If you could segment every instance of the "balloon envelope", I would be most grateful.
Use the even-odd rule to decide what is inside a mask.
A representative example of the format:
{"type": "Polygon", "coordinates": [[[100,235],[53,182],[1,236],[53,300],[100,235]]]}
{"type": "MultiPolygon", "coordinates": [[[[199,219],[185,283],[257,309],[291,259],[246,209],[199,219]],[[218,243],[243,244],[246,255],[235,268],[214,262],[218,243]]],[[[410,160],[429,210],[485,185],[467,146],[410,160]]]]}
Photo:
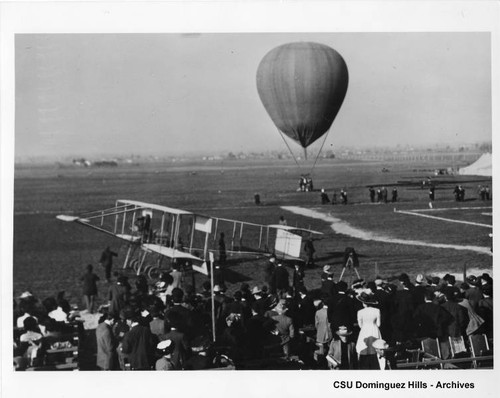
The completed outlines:
{"type": "Polygon", "coordinates": [[[345,61],[339,53],[330,47],[322,44],[309,42],[288,43],[275,48],[265,55],[259,65],[257,72],[257,89],[263,105],[278,129],[305,148],[314,142],[328,131],[342,104],[347,90],[348,82],[348,71],[345,61]]]}

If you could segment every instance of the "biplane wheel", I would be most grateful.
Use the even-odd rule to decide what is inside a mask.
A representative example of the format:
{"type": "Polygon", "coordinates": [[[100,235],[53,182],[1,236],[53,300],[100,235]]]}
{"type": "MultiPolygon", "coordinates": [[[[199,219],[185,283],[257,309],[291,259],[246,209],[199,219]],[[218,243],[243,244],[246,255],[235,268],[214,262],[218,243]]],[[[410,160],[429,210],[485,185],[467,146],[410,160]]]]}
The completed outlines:
{"type": "Polygon", "coordinates": [[[139,268],[140,264],[140,261],[138,259],[134,259],[131,263],[131,268],[132,268],[137,272],[139,268]]]}
{"type": "Polygon", "coordinates": [[[158,279],[161,273],[161,269],[158,267],[152,267],[148,270],[147,274],[149,278],[155,280],[153,279],[158,279]]]}
{"type": "Polygon", "coordinates": [[[154,266],[150,264],[146,264],[146,266],[145,264],[142,270],[142,273],[147,275],[149,271],[149,270],[154,266]]]}

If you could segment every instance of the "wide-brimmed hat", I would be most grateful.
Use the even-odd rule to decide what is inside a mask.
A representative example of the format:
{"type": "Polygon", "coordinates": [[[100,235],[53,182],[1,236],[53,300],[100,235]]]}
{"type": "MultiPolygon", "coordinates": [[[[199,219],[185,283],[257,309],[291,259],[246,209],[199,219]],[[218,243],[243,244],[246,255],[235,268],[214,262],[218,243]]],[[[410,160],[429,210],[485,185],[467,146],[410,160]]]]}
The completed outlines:
{"type": "Polygon", "coordinates": [[[356,297],[359,301],[360,301],[365,304],[370,304],[374,305],[378,304],[378,302],[373,294],[365,293],[367,292],[363,292],[356,297]]]}
{"type": "Polygon", "coordinates": [[[381,339],[377,339],[372,343],[372,347],[376,349],[385,350],[389,348],[389,346],[385,340],[381,339]]]}
{"type": "Polygon", "coordinates": [[[364,287],[365,281],[362,279],[357,279],[355,280],[354,280],[351,286],[353,290],[354,289],[362,288],[364,287]]]}
{"type": "Polygon", "coordinates": [[[168,339],[162,341],[157,344],[157,349],[161,351],[165,354],[168,354],[173,352],[174,347],[174,343],[172,340],[168,339]]]}
{"type": "Polygon", "coordinates": [[[473,275],[471,275],[466,277],[466,281],[469,285],[476,286],[480,285],[480,279],[473,275]]]}
{"type": "Polygon", "coordinates": [[[451,284],[451,285],[455,284],[456,280],[455,276],[454,276],[450,274],[446,274],[443,278],[443,280],[451,284]]]}
{"type": "Polygon", "coordinates": [[[353,332],[348,327],[344,326],[339,326],[335,333],[340,336],[348,336],[352,334],[353,332]]]}
{"type": "Polygon", "coordinates": [[[422,274],[418,274],[416,277],[416,283],[420,283],[419,284],[423,282],[424,280],[424,276],[422,274]]]}

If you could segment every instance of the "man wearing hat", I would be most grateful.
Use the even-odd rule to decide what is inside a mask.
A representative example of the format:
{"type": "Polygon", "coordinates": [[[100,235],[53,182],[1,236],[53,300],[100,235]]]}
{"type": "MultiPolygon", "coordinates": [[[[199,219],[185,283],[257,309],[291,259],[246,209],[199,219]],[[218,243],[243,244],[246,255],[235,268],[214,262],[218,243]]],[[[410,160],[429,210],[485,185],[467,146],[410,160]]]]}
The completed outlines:
{"type": "Polygon", "coordinates": [[[271,279],[270,288],[272,294],[278,293],[280,297],[288,290],[289,286],[289,275],[288,271],[280,261],[275,268],[271,279]]]}
{"type": "Polygon", "coordinates": [[[117,347],[117,342],[112,330],[112,328],[115,323],[115,317],[109,314],[107,315],[103,315],[101,324],[100,322],[96,329],[97,359],[96,365],[103,370],[112,370],[116,369],[118,361],[116,349],[117,347]]]}
{"type": "Polygon", "coordinates": [[[206,336],[199,336],[193,340],[191,349],[193,354],[186,361],[184,366],[184,370],[202,370],[211,368],[212,363],[210,356],[209,357],[210,341],[206,336]]]}
{"type": "Polygon", "coordinates": [[[446,274],[443,278],[444,284],[441,288],[441,292],[445,295],[451,296],[455,296],[455,297],[460,293],[459,289],[456,285],[455,287],[456,280],[455,276],[454,276],[450,274],[446,274]]]}
{"type": "Polygon", "coordinates": [[[148,326],[144,326],[140,324],[140,314],[135,313],[128,321],[130,324],[130,330],[124,336],[122,342],[121,351],[127,355],[132,370],[150,370],[154,364],[154,350],[157,344],[157,340],[156,336],[152,334],[148,326]]]}
{"type": "Polygon", "coordinates": [[[410,339],[413,331],[412,318],[413,318],[414,304],[413,297],[410,290],[413,286],[409,280],[406,274],[402,274],[400,281],[402,285],[402,289],[396,291],[394,295],[392,316],[391,319],[393,330],[392,336],[395,341],[402,342],[410,339]]]}
{"type": "Polygon", "coordinates": [[[480,332],[486,334],[488,338],[493,338],[493,300],[492,296],[493,292],[492,284],[487,284],[482,286],[483,299],[480,300],[478,304],[478,308],[477,312],[479,316],[483,318],[485,322],[481,325],[480,332]]]}
{"type": "Polygon", "coordinates": [[[480,301],[484,297],[482,292],[480,288],[480,279],[473,275],[469,275],[471,276],[467,276],[466,281],[470,288],[465,291],[465,298],[468,299],[471,306],[474,311],[477,311],[478,305],[480,301]]]}
{"type": "MultiPolygon", "coordinates": [[[[357,308],[352,297],[347,294],[347,284],[343,281],[339,281],[336,286],[337,294],[333,300],[328,303],[328,318],[330,322],[332,330],[335,333],[340,326],[346,326],[352,331],[354,325],[357,321],[357,308]]],[[[333,335],[334,338],[336,338],[336,334],[333,335]]]]}
{"type": "Polygon", "coordinates": [[[377,361],[378,369],[383,370],[389,370],[396,369],[395,361],[393,356],[389,356],[387,355],[390,348],[384,339],[379,339],[373,342],[372,346],[375,350],[377,354],[377,361]]]}
{"type": "Polygon", "coordinates": [[[319,308],[316,312],[315,316],[316,338],[316,344],[318,347],[317,354],[321,356],[325,355],[328,349],[330,343],[333,337],[328,319],[328,308],[327,303],[323,300],[319,300],[318,306],[319,308]]]}
{"type": "Polygon", "coordinates": [[[335,332],[339,339],[332,340],[329,349],[327,357],[328,364],[330,369],[340,370],[355,369],[358,367],[357,360],[358,358],[354,342],[349,339],[352,334],[352,330],[343,325],[338,327],[335,332]]]}
{"type": "Polygon", "coordinates": [[[424,303],[424,297],[426,289],[425,283],[424,281],[424,277],[422,274],[418,274],[415,280],[415,284],[413,289],[411,289],[411,292],[413,297],[414,303],[415,308],[419,305],[424,303]]]}
{"type": "Polygon", "coordinates": [[[159,342],[157,346],[157,350],[161,352],[162,356],[156,362],[155,366],[155,370],[163,370],[161,371],[170,370],[177,370],[174,363],[173,363],[171,358],[174,347],[173,341],[169,339],[159,342]]]}
{"type": "Polygon", "coordinates": [[[330,300],[334,298],[336,294],[336,289],[335,284],[333,280],[333,272],[330,265],[325,265],[323,268],[323,272],[326,278],[322,280],[321,289],[321,296],[330,300]]]}
{"type": "Polygon", "coordinates": [[[268,261],[266,264],[264,268],[264,279],[265,283],[269,286],[271,284],[274,273],[274,272],[276,265],[276,257],[272,254],[268,261]]]}

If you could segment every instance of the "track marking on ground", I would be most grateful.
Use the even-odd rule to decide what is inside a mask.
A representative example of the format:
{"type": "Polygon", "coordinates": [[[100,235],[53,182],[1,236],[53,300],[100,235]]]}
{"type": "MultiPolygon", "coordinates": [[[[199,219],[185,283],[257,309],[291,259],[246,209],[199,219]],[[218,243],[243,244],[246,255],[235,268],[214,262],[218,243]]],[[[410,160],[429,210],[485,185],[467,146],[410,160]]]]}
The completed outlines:
{"type": "Polygon", "coordinates": [[[451,210],[467,210],[492,209],[492,207],[490,206],[482,206],[478,207],[460,207],[440,208],[434,208],[414,209],[408,211],[417,212],[441,212],[451,210]]]}
{"type": "Polygon", "coordinates": [[[369,240],[387,243],[429,247],[449,249],[473,251],[478,253],[492,255],[490,248],[486,247],[466,245],[456,245],[440,243],[432,243],[416,240],[405,240],[382,235],[356,228],[338,218],[334,217],[330,214],[325,214],[315,210],[303,208],[295,206],[281,206],[282,209],[293,213],[299,215],[322,220],[331,223],[331,227],[334,232],[363,240],[369,240]]]}
{"type": "Polygon", "coordinates": [[[394,212],[397,213],[410,215],[427,218],[433,219],[450,222],[464,224],[472,225],[477,226],[490,228],[494,227],[492,225],[473,222],[468,221],[458,220],[442,217],[428,215],[426,214],[422,214],[414,211],[410,211],[398,210],[394,209],[394,212]]]}

